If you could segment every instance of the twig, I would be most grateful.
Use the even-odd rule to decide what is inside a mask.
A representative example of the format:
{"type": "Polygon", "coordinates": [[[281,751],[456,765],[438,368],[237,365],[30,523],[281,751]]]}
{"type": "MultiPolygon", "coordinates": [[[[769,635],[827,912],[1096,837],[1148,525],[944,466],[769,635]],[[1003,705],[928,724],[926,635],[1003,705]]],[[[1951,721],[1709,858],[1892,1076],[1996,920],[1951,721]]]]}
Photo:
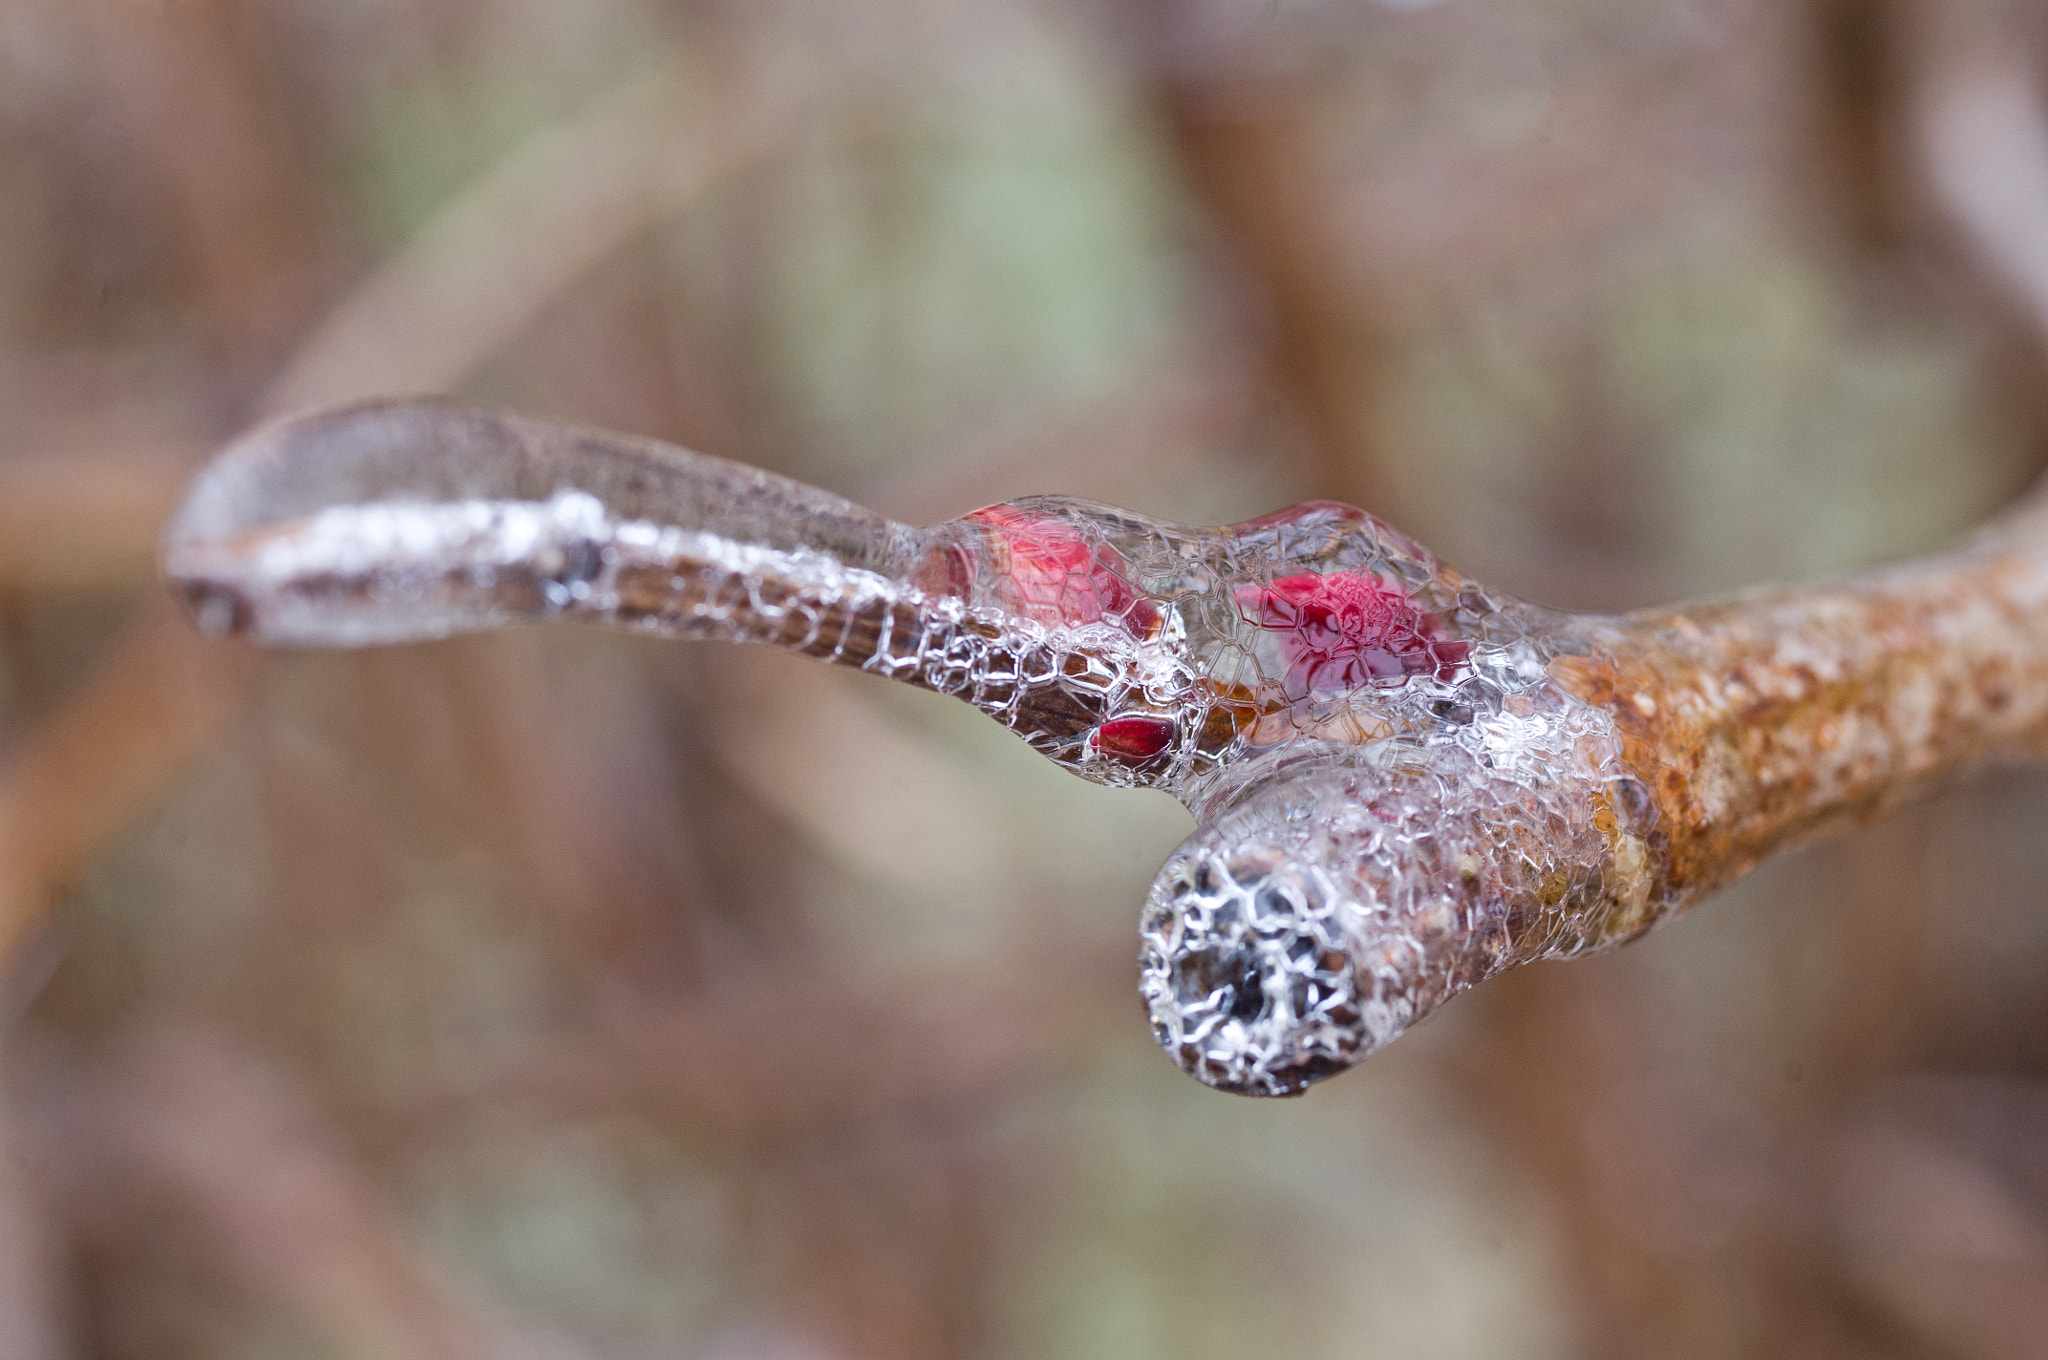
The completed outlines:
{"type": "Polygon", "coordinates": [[[251,668],[249,651],[241,647],[206,647],[161,603],[142,610],[89,684],[43,722],[22,745],[0,779],[0,959],[10,958],[55,893],[132,814],[154,797],[164,778],[183,764],[228,715],[251,668]]]}
{"type": "MultiPolygon", "coordinates": [[[[2035,12],[1996,0],[1958,0],[1952,4],[1916,3],[1902,8],[1896,21],[1905,32],[1894,44],[1904,60],[1904,118],[1911,161],[1990,314],[2017,334],[2013,388],[2034,417],[2037,435],[2048,412],[2042,408],[2038,375],[2048,357],[2048,248],[2037,226],[2048,217],[2048,105],[2038,77],[2043,35],[2035,12]]],[[[2048,457],[2048,448],[2035,448],[2035,464],[2048,457]]]]}
{"type": "Polygon", "coordinates": [[[178,457],[181,450],[159,454],[124,454],[0,461],[0,592],[79,591],[130,588],[153,575],[156,537],[196,459],[178,457]]]}
{"type": "Polygon", "coordinates": [[[684,60],[668,55],[619,88],[535,138],[473,183],[405,248],[335,309],[271,386],[262,407],[269,414],[396,391],[429,392],[452,388],[483,365],[581,275],[660,219],[699,197],[706,187],[781,141],[794,127],[795,104],[778,92],[727,81],[694,94],[684,60]]]}
{"type": "Polygon", "coordinates": [[[268,80],[247,46],[248,28],[228,5],[188,14],[87,0],[66,10],[100,74],[94,100],[129,142],[137,169],[158,184],[167,226],[190,277],[191,297],[186,316],[217,354],[245,373],[251,359],[267,363],[275,343],[305,322],[322,249],[317,200],[290,134],[290,117],[278,83],[268,80]]]}
{"type": "MultiPolygon", "coordinates": [[[[1354,287],[1335,225],[1338,215],[1314,162],[1312,108],[1305,80],[1270,54],[1238,55],[1241,68],[1213,55],[1159,77],[1158,101],[1193,190],[1243,271],[1270,330],[1268,367],[1272,383],[1304,422],[1318,492],[1385,509],[1390,492],[1373,428],[1373,387],[1382,348],[1354,287]]],[[[1177,15],[1168,26],[1188,22],[1177,15]]]]}
{"type": "Polygon", "coordinates": [[[2048,500],[2032,505],[1957,553],[1813,587],[1611,618],[1546,610],[1479,586],[1365,513],[1323,501],[1226,529],[1189,529],[1084,502],[1041,497],[919,531],[773,475],[646,441],[434,405],[393,403],[289,421],[247,438],[202,477],[168,537],[167,569],[204,629],[286,644],[347,645],[403,640],[547,617],[584,618],[677,637],[764,642],[958,696],[997,718],[1050,758],[1098,782],[1169,790],[1197,815],[1198,830],[1161,871],[1144,916],[1143,986],[1159,1038],[1190,1073],[1231,1091],[1286,1095],[1353,1063],[1459,992],[1515,963],[1605,949],[1641,935],[1786,846],[1870,816],[1938,779],[1991,759],[2048,754],[2048,500]]]}
{"type": "Polygon", "coordinates": [[[2016,17],[1999,5],[1970,0],[1953,5],[1914,5],[1913,40],[1900,46],[1919,55],[1910,72],[1910,108],[1913,148],[1940,207],[1982,270],[2019,301],[2030,321],[2048,337],[2048,254],[2039,227],[2048,211],[2048,104],[2039,88],[2035,49],[2017,31],[2016,17]]]}

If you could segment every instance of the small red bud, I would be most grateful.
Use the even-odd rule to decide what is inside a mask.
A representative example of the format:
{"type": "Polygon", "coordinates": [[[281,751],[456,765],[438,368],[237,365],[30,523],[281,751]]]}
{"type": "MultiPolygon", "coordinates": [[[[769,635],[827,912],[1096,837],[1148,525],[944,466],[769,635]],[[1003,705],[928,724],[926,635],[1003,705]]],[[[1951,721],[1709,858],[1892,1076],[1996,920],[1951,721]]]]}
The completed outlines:
{"type": "Polygon", "coordinates": [[[1288,666],[1287,684],[1290,695],[1300,698],[1315,689],[1351,690],[1379,680],[1426,674],[1447,682],[1470,658],[1470,644],[1449,634],[1435,618],[1424,613],[1400,586],[1365,572],[1351,571],[1325,575],[1305,574],[1276,579],[1264,586],[1239,588],[1237,601],[1251,611],[1250,620],[1275,633],[1288,666]]]}
{"type": "Polygon", "coordinates": [[[1177,725],[1170,719],[1148,716],[1129,716],[1105,721],[1091,734],[1090,743],[1104,756],[1128,764],[1140,764],[1162,753],[1175,739],[1177,725]]]}
{"type": "Polygon", "coordinates": [[[1130,584],[1128,566],[1110,545],[1092,546],[1075,526],[1003,504],[975,511],[967,517],[993,533],[1003,544],[1002,568],[1008,585],[1006,604],[1033,620],[1053,625],[1079,625],[1116,620],[1139,637],[1149,637],[1161,623],[1159,607],[1130,584]]]}

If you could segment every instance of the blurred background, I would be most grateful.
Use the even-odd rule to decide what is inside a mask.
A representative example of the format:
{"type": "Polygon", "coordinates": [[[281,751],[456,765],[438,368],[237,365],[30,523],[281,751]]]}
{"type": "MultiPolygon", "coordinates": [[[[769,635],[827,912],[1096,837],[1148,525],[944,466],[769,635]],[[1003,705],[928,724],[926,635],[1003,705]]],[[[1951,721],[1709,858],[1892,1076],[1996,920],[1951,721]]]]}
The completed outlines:
{"type": "Polygon", "coordinates": [[[197,462],[265,414],[374,394],[430,391],[654,435],[793,475],[919,523],[1029,492],[1070,492],[1192,522],[1226,522],[1320,495],[1367,505],[1485,581],[1555,604],[1617,609],[1927,550],[2016,495],[2048,455],[2048,10],[1968,0],[0,0],[0,1139],[0,1354],[68,1358],[939,1360],[944,1357],[2021,1357],[2048,1352],[2048,782],[1999,775],[1767,868],[1682,922],[1615,956],[1510,974],[1301,1101],[1250,1103],[1196,1086],[1154,1050],[1134,988],[1135,912],[1155,868],[1191,825],[1175,803],[1076,781],[960,705],[787,657],[559,628],[361,654],[263,654],[198,642],[168,608],[153,572],[156,526],[197,462]]]}

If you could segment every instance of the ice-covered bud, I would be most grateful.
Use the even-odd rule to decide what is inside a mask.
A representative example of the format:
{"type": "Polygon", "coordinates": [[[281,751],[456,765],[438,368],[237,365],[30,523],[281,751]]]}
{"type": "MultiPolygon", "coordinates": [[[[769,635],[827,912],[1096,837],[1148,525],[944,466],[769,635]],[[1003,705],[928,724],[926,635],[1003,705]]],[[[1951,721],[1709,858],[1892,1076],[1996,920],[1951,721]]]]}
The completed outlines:
{"type": "Polygon", "coordinates": [[[1376,681],[1426,675],[1448,682],[1469,659],[1470,644],[1452,636],[1436,619],[1421,610],[1402,587],[1363,571],[1290,575],[1261,586],[1239,587],[1235,596],[1251,621],[1275,634],[1287,668],[1286,687],[1292,696],[1357,689],[1376,681]]]}
{"type": "Polygon", "coordinates": [[[1049,626],[1076,626],[1120,620],[1136,637],[1148,637],[1161,622],[1158,607],[1132,584],[1130,568],[1111,545],[1091,543],[1076,524],[1011,505],[995,505],[975,512],[967,518],[989,531],[997,546],[1003,604],[1024,617],[1049,626]]]}

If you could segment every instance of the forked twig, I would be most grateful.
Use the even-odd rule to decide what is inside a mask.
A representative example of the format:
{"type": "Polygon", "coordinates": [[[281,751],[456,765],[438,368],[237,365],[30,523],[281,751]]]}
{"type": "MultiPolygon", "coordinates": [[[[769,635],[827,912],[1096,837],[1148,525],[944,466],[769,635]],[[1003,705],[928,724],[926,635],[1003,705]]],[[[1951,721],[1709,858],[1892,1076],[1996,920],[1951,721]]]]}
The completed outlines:
{"type": "Polygon", "coordinates": [[[1108,784],[1165,788],[1195,812],[1199,828],[1159,873],[1143,915],[1142,985],[1157,1036],[1181,1065],[1209,1085],[1252,1094],[1291,1094],[1369,1054],[1458,992],[1516,963],[1606,949],[1639,936],[1785,846],[1869,816],[1939,778],[1993,759],[2048,755],[2048,502],[2033,502],[1952,554],[1813,586],[1616,617],[1555,612],[1478,585],[1362,511],[1323,501],[1227,528],[1191,528],[1060,497],[1015,501],[923,530],[894,523],[834,496],[763,472],[648,441],[439,405],[402,402],[300,418],[248,436],[204,473],[169,533],[166,569],[203,629],[296,646],[397,642],[550,617],[581,618],[675,637],[768,643],[964,698],[1076,773],[1108,784]]]}

